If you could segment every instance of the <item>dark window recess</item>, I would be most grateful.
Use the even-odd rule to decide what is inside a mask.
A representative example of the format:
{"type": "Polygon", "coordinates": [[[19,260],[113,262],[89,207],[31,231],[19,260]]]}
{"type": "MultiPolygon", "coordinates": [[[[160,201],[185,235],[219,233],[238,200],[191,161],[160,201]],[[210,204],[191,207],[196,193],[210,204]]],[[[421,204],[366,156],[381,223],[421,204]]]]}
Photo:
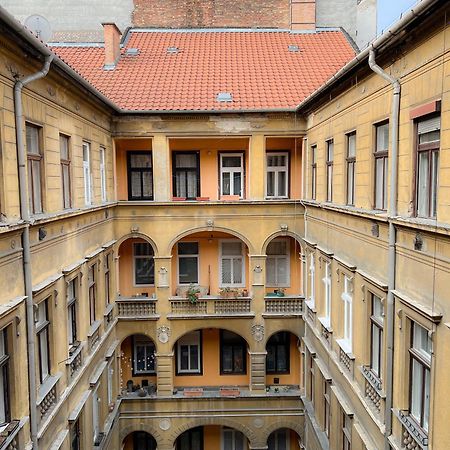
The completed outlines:
{"type": "Polygon", "coordinates": [[[193,199],[200,196],[200,177],[199,154],[196,152],[177,152],[173,154],[173,181],[174,197],[193,199]]]}
{"type": "Polygon", "coordinates": [[[153,180],[152,157],[152,152],[128,152],[128,200],[153,200],[153,180]]]}
{"type": "Polygon", "coordinates": [[[266,361],[266,373],[289,373],[290,369],[290,335],[286,332],[279,332],[272,336],[269,340],[266,347],[267,352],[266,361]]]}
{"type": "Polygon", "coordinates": [[[204,450],[203,441],[203,427],[198,427],[186,431],[180,436],[178,438],[176,442],[176,450],[204,450]]]}
{"type": "Polygon", "coordinates": [[[179,268],[178,266],[179,276],[179,284],[194,284],[198,283],[198,242],[184,242],[178,244],[178,260],[179,268]]]}
{"type": "Polygon", "coordinates": [[[145,432],[141,431],[137,431],[133,433],[133,450],[156,450],[157,448],[156,440],[149,434],[145,432]]]}
{"type": "Polygon", "coordinates": [[[133,243],[134,265],[134,282],[136,286],[141,285],[154,285],[154,254],[152,246],[148,243],[133,243]]]}
{"type": "Polygon", "coordinates": [[[220,338],[220,342],[221,374],[246,374],[246,350],[247,348],[246,341],[237,334],[227,331],[221,331],[220,338]]]}

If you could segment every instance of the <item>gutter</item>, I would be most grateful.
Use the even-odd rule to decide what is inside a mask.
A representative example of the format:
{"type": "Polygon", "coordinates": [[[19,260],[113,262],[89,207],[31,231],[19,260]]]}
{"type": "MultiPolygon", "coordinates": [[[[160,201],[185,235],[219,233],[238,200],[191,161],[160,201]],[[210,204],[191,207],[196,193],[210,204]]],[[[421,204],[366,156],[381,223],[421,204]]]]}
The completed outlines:
{"type": "Polygon", "coordinates": [[[17,81],[14,86],[14,106],[16,133],[16,139],[19,183],[20,205],[21,218],[25,225],[22,234],[23,262],[24,283],[26,299],[26,317],[27,339],[28,365],[29,394],[30,412],[30,429],[33,450],[38,450],[37,423],[37,408],[36,403],[37,399],[36,378],[34,308],[32,285],[31,254],[30,245],[30,218],[28,200],[27,169],[27,165],[24,142],[24,118],[22,106],[22,91],[24,87],[30,83],[46,76],[49,70],[54,55],[50,53],[46,56],[44,64],[41,70],[22,79],[17,81]]]}
{"type": "Polygon", "coordinates": [[[388,220],[389,224],[388,247],[388,290],[386,310],[386,366],[385,387],[386,394],[385,409],[385,450],[390,450],[389,436],[392,432],[393,381],[394,341],[394,295],[396,276],[396,228],[394,224],[394,220],[397,215],[397,200],[398,166],[399,128],[401,84],[399,80],[386,73],[381,67],[376,64],[374,47],[370,47],[369,52],[369,65],[372,70],[381,77],[392,85],[393,91],[391,118],[390,124],[391,144],[391,150],[389,158],[391,168],[390,175],[389,198],[388,220]]]}

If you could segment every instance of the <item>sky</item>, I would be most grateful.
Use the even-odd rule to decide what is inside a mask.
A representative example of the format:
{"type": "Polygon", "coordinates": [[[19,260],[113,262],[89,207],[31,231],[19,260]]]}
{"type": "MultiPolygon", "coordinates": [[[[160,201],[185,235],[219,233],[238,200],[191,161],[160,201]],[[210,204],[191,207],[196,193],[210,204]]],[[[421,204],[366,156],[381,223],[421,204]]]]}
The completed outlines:
{"type": "Polygon", "coordinates": [[[377,21],[378,27],[377,31],[378,35],[382,30],[385,30],[394,22],[400,17],[400,14],[415,4],[418,0],[378,0],[378,14],[377,21]]]}

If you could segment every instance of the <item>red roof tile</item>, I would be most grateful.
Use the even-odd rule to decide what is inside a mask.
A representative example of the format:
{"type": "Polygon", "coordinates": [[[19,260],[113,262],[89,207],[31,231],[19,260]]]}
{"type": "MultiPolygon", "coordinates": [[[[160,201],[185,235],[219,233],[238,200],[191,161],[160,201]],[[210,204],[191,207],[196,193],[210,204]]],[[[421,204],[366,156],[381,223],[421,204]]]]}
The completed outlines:
{"type": "Polygon", "coordinates": [[[287,110],[292,109],[354,57],[355,53],[344,34],[338,31],[331,31],[305,34],[273,31],[161,31],[131,30],[119,61],[114,70],[104,70],[104,48],[96,46],[51,46],[56,54],[85,78],[100,91],[120,107],[127,110],[182,111],[204,111],[287,110]],[[220,102],[215,98],[219,92],[230,92],[233,98],[233,102],[220,102]],[[127,48],[139,48],[138,56],[125,55],[127,48]],[[288,45],[299,45],[300,52],[288,52],[288,45]],[[173,54],[167,53],[167,47],[177,47],[180,52],[173,54]]]}

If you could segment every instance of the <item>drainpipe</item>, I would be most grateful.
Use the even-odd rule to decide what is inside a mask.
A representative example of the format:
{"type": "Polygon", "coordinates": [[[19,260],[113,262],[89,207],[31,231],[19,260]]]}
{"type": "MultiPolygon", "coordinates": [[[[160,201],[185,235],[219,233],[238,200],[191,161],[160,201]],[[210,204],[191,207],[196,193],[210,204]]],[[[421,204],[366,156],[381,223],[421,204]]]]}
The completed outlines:
{"type": "Polygon", "coordinates": [[[29,391],[30,413],[30,430],[33,450],[38,450],[37,426],[36,391],[35,333],[34,318],[34,311],[32,289],[31,254],[30,249],[30,218],[28,200],[27,171],[27,164],[23,136],[23,128],[24,119],[22,105],[22,89],[30,83],[46,76],[54,56],[55,55],[51,54],[45,57],[45,63],[41,70],[22,79],[16,82],[14,88],[15,121],[19,184],[20,206],[21,218],[25,225],[22,235],[23,261],[23,266],[26,301],[26,316],[27,338],[28,366],[29,391]]]}
{"type": "Polygon", "coordinates": [[[394,323],[394,298],[393,291],[395,287],[396,263],[396,229],[393,221],[397,214],[397,196],[398,174],[398,146],[401,86],[400,81],[387,73],[379,66],[375,63],[375,52],[372,46],[369,52],[369,64],[370,68],[393,86],[393,93],[391,117],[391,152],[390,159],[391,165],[389,195],[389,206],[388,215],[389,227],[388,250],[388,289],[386,313],[387,332],[386,339],[387,343],[386,350],[386,364],[387,362],[385,381],[386,398],[385,413],[385,449],[390,450],[389,437],[392,432],[392,417],[393,391],[394,323]]]}

